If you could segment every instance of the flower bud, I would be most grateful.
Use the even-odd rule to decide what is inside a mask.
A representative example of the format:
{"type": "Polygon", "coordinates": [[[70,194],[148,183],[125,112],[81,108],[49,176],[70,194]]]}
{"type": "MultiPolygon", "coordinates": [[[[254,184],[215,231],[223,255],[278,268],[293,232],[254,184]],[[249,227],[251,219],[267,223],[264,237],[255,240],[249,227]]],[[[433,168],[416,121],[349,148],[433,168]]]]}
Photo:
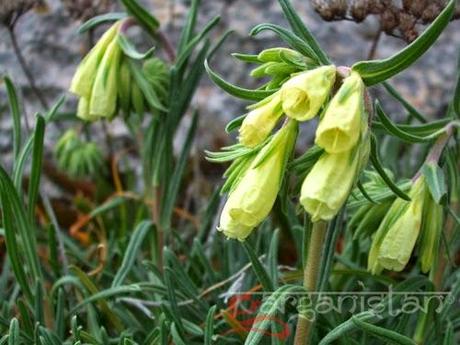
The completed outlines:
{"type": "Polygon", "coordinates": [[[305,58],[303,55],[296,51],[295,50],[283,47],[274,47],[276,48],[271,48],[263,50],[263,51],[258,54],[258,59],[263,62],[283,62],[282,55],[283,54],[289,57],[294,59],[298,59],[305,58]]]}
{"type": "Polygon", "coordinates": [[[121,22],[117,22],[107,31],[104,34],[97,43],[86,56],[80,64],[77,69],[71,83],[70,90],[73,93],[81,97],[85,97],[89,99],[91,95],[93,84],[97,73],[98,67],[109,45],[114,39],[118,33],[121,22]]]}
{"type": "Polygon", "coordinates": [[[90,116],[94,116],[111,118],[116,113],[117,107],[118,83],[118,73],[120,65],[121,53],[121,49],[116,38],[109,45],[98,68],[92,91],[89,108],[90,116]]]}
{"type": "Polygon", "coordinates": [[[419,253],[421,268],[422,272],[427,273],[436,261],[435,259],[437,255],[443,226],[443,209],[441,205],[436,203],[428,191],[426,193],[422,226],[420,241],[419,253]]]}
{"type": "Polygon", "coordinates": [[[248,147],[254,147],[260,144],[269,136],[282,114],[282,110],[281,106],[279,93],[276,93],[267,99],[259,103],[256,108],[253,108],[248,114],[244,120],[239,130],[239,141],[244,145],[248,147]]]}
{"type": "Polygon", "coordinates": [[[316,133],[315,143],[319,146],[323,148],[329,153],[337,153],[349,150],[358,142],[363,124],[368,120],[364,108],[364,84],[359,74],[352,71],[350,76],[344,79],[343,83],[336,95],[334,96],[318,126],[316,133]]]}
{"type": "Polygon", "coordinates": [[[253,228],[260,224],[269,214],[274,204],[281,185],[287,159],[291,152],[294,145],[297,133],[297,123],[294,121],[289,121],[283,128],[282,127],[269,143],[261,149],[241,179],[231,193],[221,214],[219,230],[224,232],[225,235],[230,238],[236,238],[242,242],[249,235],[253,228]]]}
{"type": "Polygon", "coordinates": [[[335,66],[325,66],[301,73],[293,77],[283,84],[281,91],[281,98],[283,110],[288,116],[299,121],[305,121],[314,117],[323,105],[327,98],[335,81],[336,70],[335,66]]]}
{"type": "Polygon", "coordinates": [[[389,211],[385,216],[374,237],[369,256],[368,268],[375,274],[384,269],[399,271],[403,270],[409,260],[420,232],[425,195],[425,182],[423,177],[419,177],[414,183],[409,193],[411,201],[407,201],[397,198],[393,203],[389,211]]]}
{"type": "Polygon", "coordinates": [[[362,144],[357,146],[353,149],[339,154],[331,154],[326,152],[321,156],[305,179],[302,185],[300,198],[300,202],[311,217],[313,222],[321,220],[330,220],[336,215],[347,199],[356,180],[360,168],[365,165],[363,161],[367,159],[369,148],[369,141],[365,140],[362,144]]]}

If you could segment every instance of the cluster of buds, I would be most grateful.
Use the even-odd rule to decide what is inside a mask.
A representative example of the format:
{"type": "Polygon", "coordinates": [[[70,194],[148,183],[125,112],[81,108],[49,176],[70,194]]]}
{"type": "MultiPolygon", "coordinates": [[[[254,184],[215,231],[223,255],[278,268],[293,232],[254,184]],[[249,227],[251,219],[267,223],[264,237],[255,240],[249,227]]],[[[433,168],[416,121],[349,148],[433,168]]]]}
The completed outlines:
{"type": "MultiPolygon", "coordinates": [[[[104,34],[79,65],[71,83],[70,91],[80,97],[76,116],[86,121],[93,121],[103,118],[111,120],[115,117],[121,107],[125,114],[129,114],[131,110],[141,115],[144,111],[146,99],[138,81],[134,78],[128,56],[124,55],[120,42],[120,38],[123,21],[118,21],[108,30],[104,34]]],[[[157,58],[152,58],[145,61],[143,71],[149,87],[163,89],[168,80],[167,76],[168,72],[165,64],[157,58]],[[155,74],[161,77],[160,84],[153,83],[148,79],[155,78],[155,74]]]]}
{"type": "Polygon", "coordinates": [[[55,153],[57,162],[60,169],[67,172],[70,176],[77,177],[84,177],[101,171],[103,162],[102,154],[96,143],[81,141],[76,130],[70,129],[65,132],[58,141],[55,148],[55,153]]]}
{"type": "Polygon", "coordinates": [[[368,268],[373,274],[378,274],[384,269],[396,271],[402,271],[407,265],[418,240],[420,268],[425,273],[431,270],[435,262],[435,256],[438,250],[443,223],[443,213],[442,206],[435,202],[429,190],[424,176],[420,175],[414,181],[409,192],[410,202],[397,197],[393,202],[383,218],[373,238],[368,260],[368,268]]]}
{"type": "MultiPolygon", "coordinates": [[[[311,120],[318,114],[323,113],[316,134],[316,144],[325,151],[321,156],[303,182],[300,199],[302,205],[315,221],[332,219],[344,204],[369,154],[369,142],[367,116],[364,105],[365,87],[359,75],[353,72],[343,79],[338,91],[328,103],[336,81],[337,70],[335,66],[323,66],[300,72],[291,73],[271,96],[249,107],[249,112],[242,121],[239,131],[240,145],[259,153],[249,160],[244,160],[244,164],[237,161],[230,167],[231,172],[226,176],[233,176],[237,171],[238,177],[233,182],[229,197],[223,209],[219,228],[228,237],[243,240],[267,217],[275,201],[285,173],[286,162],[290,155],[295,142],[298,122],[311,120]],[[284,115],[286,118],[284,126],[273,136],[272,133],[284,115]]],[[[275,57],[289,54],[295,56],[289,51],[278,48],[266,51],[258,56],[259,61],[265,61],[253,74],[258,74],[280,63],[275,57]]],[[[279,80],[274,74],[272,80],[279,80]]],[[[279,67],[279,71],[288,69],[279,67]]]]}

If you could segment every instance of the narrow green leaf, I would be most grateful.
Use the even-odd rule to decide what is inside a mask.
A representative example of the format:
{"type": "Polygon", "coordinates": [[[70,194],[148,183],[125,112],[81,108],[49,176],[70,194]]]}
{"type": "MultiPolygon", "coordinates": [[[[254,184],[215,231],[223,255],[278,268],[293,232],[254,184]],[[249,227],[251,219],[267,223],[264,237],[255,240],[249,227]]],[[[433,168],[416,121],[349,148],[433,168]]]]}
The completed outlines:
{"type": "Polygon", "coordinates": [[[370,159],[372,164],[376,170],[382,178],[386,185],[392,190],[394,194],[405,200],[410,201],[410,197],[399,188],[391,179],[387,174],[381,163],[379,156],[375,137],[372,134],[371,139],[371,148],[370,159]]]}
{"type": "Polygon", "coordinates": [[[109,298],[116,296],[125,295],[129,295],[135,293],[141,292],[142,288],[137,284],[130,284],[132,285],[119,286],[100,291],[90,295],[75,306],[68,312],[73,315],[76,311],[85,305],[91,303],[98,301],[105,301],[109,298]]]}
{"type": "Polygon", "coordinates": [[[190,40],[184,48],[181,54],[177,58],[175,64],[176,67],[179,71],[187,61],[189,57],[192,53],[194,49],[220,21],[220,17],[214,17],[203,29],[202,31],[190,40]]]}
{"type": "Polygon", "coordinates": [[[213,305],[209,310],[206,319],[205,326],[204,345],[212,345],[213,343],[212,339],[214,332],[214,317],[216,310],[217,306],[213,305]]]}
{"type": "Polygon", "coordinates": [[[157,110],[166,112],[167,110],[164,105],[162,105],[156,92],[152,86],[145,77],[141,68],[137,64],[130,60],[129,66],[133,77],[135,81],[141,90],[147,102],[151,108],[157,110]]]}
{"type": "Polygon", "coordinates": [[[315,61],[318,61],[318,58],[312,48],[304,41],[296,35],[280,26],[268,23],[262,23],[253,28],[250,33],[251,36],[256,36],[261,32],[269,30],[275,33],[284,41],[291,47],[296,50],[300,53],[310,58],[315,61]]]}
{"type": "Polygon", "coordinates": [[[35,322],[40,324],[43,325],[44,323],[44,310],[43,308],[44,304],[43,293],[42,282],[38,279],[35,283],[35,301],[34,310],[35,322]]]}
{"type": "Polygon", "coordinates": [[[443,170],[439,167],[437,163],[429,162],[424,164],[422,168],[422,172],[428,185],[429,189],[434,201],[438,204],[440,204],[442,200],[446,197],[447,191],[445,177],[443,170]]]}
{"type": "Polygon", "coordinates": [[[80,34],[84,33],[89,30],[94,28],[97,26],[105,23],[117,21],[123,19],[127,17],[127,14],[123,12],[113,12],[111,13],[104,14],[102,15],[96,16],[88,20],[84,23],[78,28],[78,33],[80,34]]]}
{"type": "Polygon", "coordinates": [[[209,67],[208,61],[206,59],[205,65],[206,70],[211,80],[218,86],[231,95],[235,96],[235,97],[247,100],[258,101],[262,100],[271,95],[278,90],[252,90],[239,87],[232,84],[226,81],[209,67]]]}
{"type": "Polygon", "coordinates": [[[330,331],[326,336],[322,338],[318,345],[325,345],[332,344],[339,339],[344,337],[348,335],[348,333],[355,331],[357,327],[355,323],[352,319],[353,318],[354,320],[358,319],[362,321],[372,320],[377,316],[371,311],[366,311],[355,315],[351,318],[340,324],[330,331]]]}
{"type": "Polygon", "coordinates": [[[166,191],[163,207],[161,211],[161,223],[164,229],[169,229],[171,222],[171,218],[181,183],[182,178],[193,142],[197,127],[198,123],[198,113],[196,110],[193,115],[192,121],[184,144],[173,174],[169,183],[167,193],[166,191]]]}
{"type": "Polygon", "coordinates": [[[251,245],[245,240],[242,244],[251,262],[254,272],[257,277],[263,288],[265,292],[270,292],[274,291],[274,284],[270,278],[265,268],[264,268],[251,245]]]}
{"type": "Polygon", "coordinates": [[[154,37],[156,36],[156,32],[160,25],[159,21],[152,15],[143,7],[139,3],[137,0],[120,0],[126,8],[129,14],[133,16],[139,23],[139,24],[145,28],[148,33],[154,37]]]}
{"type": "Polygon", "coordinates": [[[193,36],[196,25],[198,11],[199,5],[200,7],[201,0],[192,0],[191,6],[188,10],[187,18],[183,27],[179,40],[178,47],[178,51],[180,55],[183,52],[187,44],[189,43],[193,36]]]}
{"type": "Polygon", "coordinates": [[[273,282],[274,288],[275,290],[278,286],[278,276],[279,272],[278,265],[278,258],[279,242],[279,238],[280,230],[276,229],[273,234],[271,240],[267,258],[268,260],[268,267],[271,280],[273,282]]]}
{"type": "Polygon", "coordinates": [[[355,317],[352,317],[351,320],[357,327],[366,332],[384,340],[389,341],[394,344],[407,345],[416,345],[416,343],[411,339],[403,335],[382,327],[377,326],[367,322],[363,321],[359,318],[355,317]]]}
{"type": "Polygon", "coordinates": [[[28,190],[28,213],[31,224],[33,224],[35,215],[35,206],[38,198],[39,192],[41,174],[42,168],[43,154],[44,144],[45,124],[45,120],[41,115],[37,115],[36,120],[36,124],[33,137],[32,156],[32,163],[30,176],[30,180],[28,190]]]}
{"type": "Polygon", "coordinates": [[[13,152],[15,160],[15,163],[18,158],[21,146],[21,117],[19,103],[16,90],[14,85],[9,77],[5,76],[4,79],[7,91],[8,99],[10,107],[12,117],[13,121],[13,152]]]}
{"type": "Polygon", "coordinates": [[[232,53],[231,55],[235,58],[241,61],[249,63],[262,63],[262,62],[258,57],[258,55],[247,54],[239,53],[232,53]]]}
{"type": "Polygon", "coordinates": [[[9,345],[16,345],[20,344],[19,327],[19,323],[17,319],[15,318],[13,318],[10,323],[9,331],[8,344],[9,345]]]}
{"type": "Polygon", "coordinates": [[[353,65],[352,69],[360,74],[367,86],[374,85],[392,77],[407,68],[426,52],[438,38],[450,21],[455,9],[456,0],[450,0],[446,7],[425,31],[415,40],[405,48],[387,59],[366,61],[359,62],[353,65]]]}
{"type": "Polygon", "coordinates": [[[460,54],[459,56],[459,60],[457,64],[457,80],[456,84],[453,98],[452,102],[452,106],[457,118],[460,118],[460,54]]]}
{"type": "Polygon", "coordinates": [[[120,286],[132,267],[138,254],[145,237],[152,228],[153,224],[149,221],[142,221],[136,228],[131,236],[131,238],[125,252],[122,263],[114,278],[112,282],[112,288],[120,286]]]}
{"type": "Polygon", "coordinates": [[[402,140],[407,142],[414,143],[425,142],[433,140],[432,138],[428,137],[422,137],[413,135],[403,130],[392,122],[390,118],[386,114],[378,101],[375,101],[375,107],[376,113],[381,121],[382,124],[388,133],[402,140]]]}
{"type": "Polygon", "coordinates": [[[6,172],[0,166],[0,191],[2,202],[2,209],[4,209],[6,203],[10,207],[11,213],[8,213],[8,217],[12,217],[12,219],[8,221],[9,226],[15,226],[10,233],[14,233],[16,229],[20,237],[20,241],[24,248],[23,253],[26,258],[26,261],[34,282],[35,281],[42,278],[41,268],[39,262],[36,241],[36,233],[27,216],[23,205],[15,189],[11,180],[6,172]]]}
{"type": "Polygon", "coordinates": [[[142,53],[138,52],[136,48],[126,35],[120,33],[117,37],[117,41],[124,54],[130,58],[137,60],[142,60],[146,59],[152,55],[155,50],[155,47],[153,47],[148,50],[144,53],[142,53]]]}
{"type": "Polygon", "coordinates": [[[253,324],[251,330],[246,339],[244,345],[255,345],[259,344],[273,322],[276,322],[275,316],[282,305],[288,301],[287,295],[294,293],[304,293],[305,291],[303,287],[295,285],[289,285],[289,284],[281,287],[270,295],[270,297],[266,299],[260,308],[253,324]]]}
{"type": "Polygon", "coordinates": [[[289,0],[278,0],[281,6],[285,16],[294,32],[297,35],[307,43],[311,48],[314,52],[318,59],[323,65],[327,65],[332,64],[328,56],[320,46],[318,42],[299,16],[297,11],[293,7],[289,0]]]}

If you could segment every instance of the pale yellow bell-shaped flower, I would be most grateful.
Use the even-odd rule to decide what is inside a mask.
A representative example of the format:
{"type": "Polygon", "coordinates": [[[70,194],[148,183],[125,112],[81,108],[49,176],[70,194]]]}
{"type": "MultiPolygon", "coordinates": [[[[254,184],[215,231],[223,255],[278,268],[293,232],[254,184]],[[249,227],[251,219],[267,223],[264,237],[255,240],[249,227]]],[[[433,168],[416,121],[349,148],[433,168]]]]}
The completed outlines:
{"type": "Polygon", "coordinates": [[[276,125],[282,113],[279,91],[267,99],[261,102],[254,107],[252,109],[247,115],[243,121],[239,131],[239,141],[244,145],[248,147],[254,147],[262,143],[269,136],[276,125]]]}
{"type": "Polygon", "coordinates": [[[335,82],[336,70],[335,66],[323,66],[318,68],[297,74],[283,84],[280,91],[283,111],[287,116],[300,121],[305,121],[310,119],[317,115],[330,93],[331,89],[335,82]]]}
{"type": "Polygon", "coordinates": [[[89,107],[89,113],[91,117],[102,117],[111,118],[115,113],[117,109],[118,83],[118,72],[120,65],[121,55],[122,51],[118,43],[117,39],[113,39],[107,48],[107,49],[98,68],[91,95],[89,107]]]}
{"type": "Polygon", "coordinates": [[[100,63],[109,45],[114,39],[118,33],[121,22],[117,22],[108,30],[104,33],[97,43],[86,56],[79,65],[72,80],[71,85],[69,90],[73,93],[81,97],[90,98],[94,81],[96,77],[97,71],[100,63]]]}
{"type": "Polygon", "coordinates": [[[420,176],[414,183],[409,193],[411,201],[407,201],[397,198],[384,218],[374,237],[369,256],[368,266],[372,273],[377,274],[383,269],[398,271],[403,270],[409,260],[420,232],[422,222],[422,218],[426,188],[424,177],[420,176]]]}
{"type": "Polygon", "coordinates": [[[261,149],[235,188],[230,194],[222,213],[220,220],[219,230],[224,232],[227,237],[236,239],[243,241],[255,227],[259,225],[269,214],[274,204],[281,185],[287,159],[291,152],[294,145],[297,134],[297,122],[290,120],[286,125],[277,132],[269,143],[261,149]]]}
{"type": "Polygon", "coordinates": [[[301,189],[300,202],[311,217],[312,221],[315,222],[322,220],[327,221],[335,217],[347,199],[356,180],[359,167],[363,165],[361,161],[365,159],[363,153],[367,143],[350,150],[339,154],[330,154],[326,152],[319,158],[303,182],[301,189]]]}
{"type": "Polygon", "coordinates": [[[359,74],[355,72],[351,72],[350,76],[346,77],[338,92],[333,98],[327,108],[319,124],[316,132],[315,143],[329,153],[337,153],[349,150],[356,145],[360,137],[360,130],[367,119],[367,115],[364,108],[364,96],[365,86],[359,74]]]}

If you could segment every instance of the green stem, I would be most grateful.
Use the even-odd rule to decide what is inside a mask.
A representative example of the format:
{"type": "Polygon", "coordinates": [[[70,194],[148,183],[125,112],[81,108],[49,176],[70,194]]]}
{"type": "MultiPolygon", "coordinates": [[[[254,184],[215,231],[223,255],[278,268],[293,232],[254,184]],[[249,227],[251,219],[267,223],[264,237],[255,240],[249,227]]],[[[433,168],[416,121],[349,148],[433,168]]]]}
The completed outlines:
{"type": "MultiPolygon", "coordinates": [[[[327,226],[326,222],[321,221],[313,224],[307,256],[307,261],[304,270],[303,285],[308,292],[314,292],[316,289],[321,257],[327,226]]],[[[313,321],[299,313],[294,343],[296,345],[308,345],[310,342],[310,333],[313,323],[313,321]]]]}

